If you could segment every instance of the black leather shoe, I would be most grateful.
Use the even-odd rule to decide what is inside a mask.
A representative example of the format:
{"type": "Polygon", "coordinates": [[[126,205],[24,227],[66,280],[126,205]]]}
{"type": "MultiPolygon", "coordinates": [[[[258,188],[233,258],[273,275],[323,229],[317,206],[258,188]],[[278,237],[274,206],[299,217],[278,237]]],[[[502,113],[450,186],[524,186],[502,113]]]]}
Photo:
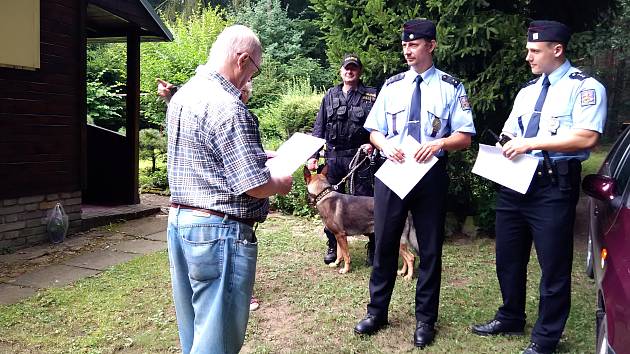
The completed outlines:
{"type": "Polygon", "coordinates": [[[375,246],[373,241],[369,241],[365,246],[367,250],[366,265],[369,267],[373,266],[375,247],[375,246]]]}
{"type": "Polygon", "coordinates": [[[484,336],[497,335],[524,335],[524,326],[509,325],[505,323],[495,319],[494,319],[486,323],[474,325],[471,328],[472,332],[478,335],[484,336]]]}
{"type": "Polygon", "coordinates": [[[418,321],[416,327],[414,335],[414,343],[415,347],[423,348],[428,345],[429,345],[434,341],[435,335],[435,331],[434,326],[420,321],[418,321]]]}
{"type": "Polygon", "coordinates": [[[547,350],[543,348],[539,345],[533,342],[531,342],[527,348],[523,351],[523,354],[552,354],[554,350],[547,350]]]}
{"type": "Polygon", "coordinates": [[[360,321],[354,328],[354,332],[357,334],[363,334],[370,335],[374,334],[387,325],[387,320],[379,318],[374,315],[368,313],[365,318],[360,321]]]}
{"type": "Polygon", "coordinates": [[[324,262],[325,264],[329,264],[333,262],[337,259],[337,248],[335,244],[334,247],[329,245],[326,252],[326,253],[324,257],[324,262]]]}

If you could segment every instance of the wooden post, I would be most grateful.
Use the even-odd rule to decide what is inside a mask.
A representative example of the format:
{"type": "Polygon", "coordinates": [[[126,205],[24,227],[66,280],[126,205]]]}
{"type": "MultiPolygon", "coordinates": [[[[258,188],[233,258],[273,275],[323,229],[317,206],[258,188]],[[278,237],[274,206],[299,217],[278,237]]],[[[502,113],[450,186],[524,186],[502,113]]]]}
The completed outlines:
{"type": "Polygon", "coordinates": [[[140,108],[140,37],[138,28],[132,28],[127,35],[127,57],[126,118],[126,136],[128,144],[128,153],[127,164],[129,171],[127,188],[129,188],[128,193],[128,204],[140,204],[139,193],[139,130],[140,108]]]}

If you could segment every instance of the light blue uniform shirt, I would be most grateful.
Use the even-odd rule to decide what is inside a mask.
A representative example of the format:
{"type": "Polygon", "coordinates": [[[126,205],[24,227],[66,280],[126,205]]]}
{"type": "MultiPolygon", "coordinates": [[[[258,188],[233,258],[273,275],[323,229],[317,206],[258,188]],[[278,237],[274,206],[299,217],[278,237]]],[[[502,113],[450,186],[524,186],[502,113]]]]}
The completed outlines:
{"type": "MultiPolygon", "coordinates": [[[[421,75],[423,80],[420,85],[421,93],[421,144],[449,136],[453,132],[458,132],[475,134],[472,114],[467,96],[463,84],[449,75],[432,66],[421,75]]],[[[379,94],[370,113],[367,118],[364,127],[369,131],[378,130],[395,146],[398,146],[408,132],[408,125],[419,119],[409,116],[412,95],[416,85],[414,80],[419,74],[411,69],[387,80],[379,94]]],[[[443,155],[441,151],[437,156],[443,155]]]]}
{"type": "MultiPolygon", "coordinates": [[[[574,129],[584,129],[603,133],[607,112],[607,101],[605,89],[598,81],[581,73],[577,68],[571,66],[567,59],[561,66],[548,75],[550,86],[541,112],[538,136],[567,135],[574,129]]],[[[502,130],[521,138],[526,130],[542,88],[544,73],[539,79],[530,81],[529,85],[520,90],[515,100],[513,108],[502,130]]],[[[554,160],[570,159],[575,158],[583,161],[589,157],[589,150],[580,150],[572,152],[549,152],[550,157],[554,160]]],[[[541,159],[543,159],[541,150],[534,150],[530,152],[541,159]]]]}

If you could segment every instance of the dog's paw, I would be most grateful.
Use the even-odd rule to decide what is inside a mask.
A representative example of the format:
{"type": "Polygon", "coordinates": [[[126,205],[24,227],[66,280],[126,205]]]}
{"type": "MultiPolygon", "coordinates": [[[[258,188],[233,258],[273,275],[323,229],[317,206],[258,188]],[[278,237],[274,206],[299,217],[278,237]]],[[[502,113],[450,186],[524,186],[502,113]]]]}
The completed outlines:
{"type": "Polygon", "coordinates": [[[402,270],[398,270],[397,273],[398,276],[402,276],[407,272],[403,270],[402,270]]]}
{"type": "Polygon", "coordinates": [[[413,277],[414,276],[410,273],[406,274],[408,275],[403,276],[404,281],[411,281],[413,277]]]}
{"type": "Polygon", "coordinates": [[[335,268],[338,267],[338,263],[334,262],[331,263],[327,265],[331,268],[335,268]]]}
{"type": "Polygon", "coordinates": [[[349,272],[349,269],[343,268],[338,271],[340,275],[341,274],[345,274],[349,272]]]}

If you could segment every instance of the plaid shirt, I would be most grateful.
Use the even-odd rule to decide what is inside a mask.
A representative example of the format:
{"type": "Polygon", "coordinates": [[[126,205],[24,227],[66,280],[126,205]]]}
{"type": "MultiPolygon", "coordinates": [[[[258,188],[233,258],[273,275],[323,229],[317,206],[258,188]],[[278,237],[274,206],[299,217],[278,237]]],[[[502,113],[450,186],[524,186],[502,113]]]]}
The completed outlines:
{"type": "Polygon", "coordinates": [[[197,68],[196,75],[180,88],[170,101],[167,113],[168,131],[168,177],[171,194],[171,202],[206,209],[210,209],[241,218],[249,218],[261,221],[265,219],[268,213],[269,205],[268,198],[260,199],[249,196],[245,192],[266,183],[270,178],[269,169],[264,165],[267,159],[260,138],[257,120],[240,100],[241,91],[220,75],[202,65],[197,68]]]}

